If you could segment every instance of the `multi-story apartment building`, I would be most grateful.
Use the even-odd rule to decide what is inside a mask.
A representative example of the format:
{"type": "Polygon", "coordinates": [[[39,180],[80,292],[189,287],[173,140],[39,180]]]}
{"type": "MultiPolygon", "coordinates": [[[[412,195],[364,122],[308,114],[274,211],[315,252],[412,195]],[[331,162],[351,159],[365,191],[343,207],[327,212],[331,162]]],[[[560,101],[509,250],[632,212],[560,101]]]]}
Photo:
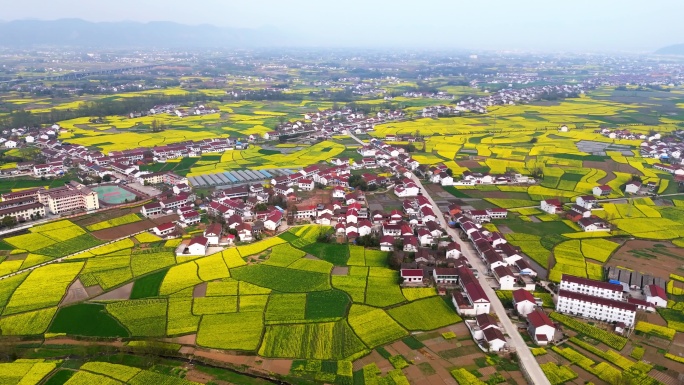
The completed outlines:
{"type": "Polygon", "coordinates": [[[90,211],[99,209],[99,201],[97,193],[84,185],[72,181],[65,185],[65,186],[47,190],[39,191],[38,196],[40,203],[46,205],[52,214],[58,214],[73,211],[90,211]]]}
{"type": "Polygon", "coordinates": [[[558,301],[555,309],[559,312],[607,322],[621,322],[628,326],[634,326],[637,307],[635,304],[603,298],[586,294],[560,289],[558,295],[558,301]]]}
{"type": "Polygon", "coordinates": [[[563,274],[559,287],[559,289],[598,297],[618,301],[623,301],[623,288],[621,285],[613,284],[606,282],[597,281],[585,278],[578,277],[566,274],[563,274]]]}
{"type": "Polygon", "coordinates": [[[14,217],[17,221],[21,221],[33,219],[37,216],[44,217],[46,213],[44,205],[38,202],[17,206],[12,207],[4,209],[0,209],[0,219],[6,216],[14,217]]]}

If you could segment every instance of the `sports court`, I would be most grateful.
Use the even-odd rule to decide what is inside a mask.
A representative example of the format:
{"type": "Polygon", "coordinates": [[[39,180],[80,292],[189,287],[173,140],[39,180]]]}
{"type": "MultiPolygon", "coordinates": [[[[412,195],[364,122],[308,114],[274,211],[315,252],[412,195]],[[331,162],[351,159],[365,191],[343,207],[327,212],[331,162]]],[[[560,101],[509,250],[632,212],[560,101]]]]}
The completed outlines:
{"type": "Polygon", "coordinates": [[[125,203],[127,199],[129,202],[133,202],[137,195],[132,192],[125,189],[119,186],[115,185],[106,185],[102,186],[98,186],[92,187],[92,190],[96,191],[98,195],[99,201],[109,204],[116,204],[125,203]]]}

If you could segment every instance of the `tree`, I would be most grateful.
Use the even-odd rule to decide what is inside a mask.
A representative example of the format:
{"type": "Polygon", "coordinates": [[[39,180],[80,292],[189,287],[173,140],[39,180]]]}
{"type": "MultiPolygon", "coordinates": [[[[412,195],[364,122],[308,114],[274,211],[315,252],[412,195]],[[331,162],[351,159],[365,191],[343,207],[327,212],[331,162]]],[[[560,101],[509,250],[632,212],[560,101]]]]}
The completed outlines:
{"type": "Polygon", "coordinates": [[[255,211],[258,212],[262,212],[267,210],[267,205],[263,203],[260,203],[255,206],[255,211]]]}
{"type": "Polygon", "coordinates": [[[103,181],[105,182],[109,182],[113,179],[112,178],[111,174],[105,174],[102,178],[103,181]]]}
{"type": "Polygon", "coordinates": [[[348,182],[350,187],[361,190],[362,191],[367,191],[368,187],[367,182],[363,179],[361,175],[351,175],[348,182]]]}
{"type": "Polygon", "coordinates": [[[17,221],[15,217],[7,215],[8,216],[3,217],[0,223],[2,226],[3,227],[10,227],[8,228],[14,227],[17,223],[17,221]]]}

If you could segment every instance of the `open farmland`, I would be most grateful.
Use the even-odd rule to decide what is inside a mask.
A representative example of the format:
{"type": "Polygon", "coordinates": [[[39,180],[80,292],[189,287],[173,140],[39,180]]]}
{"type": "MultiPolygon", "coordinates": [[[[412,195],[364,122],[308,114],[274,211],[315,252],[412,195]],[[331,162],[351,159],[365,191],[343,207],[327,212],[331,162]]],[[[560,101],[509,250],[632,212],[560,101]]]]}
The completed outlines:
{"type": "MultiPolygon", "coordinates": [[[[73,52],[44,52],[64,69],[47,68],[49,61],[27,52],[5,52],[0,98],[0,125],[13,131],[2,138],[18,142],[0,146],[1,193],[60,186],[73,179],[90,186],[127,185],[124,189],[152,191],[124,208],[47,215],[0,239],[0,331],[8,362],[0,364],[0,384],[251,384],[273,383],[357,385],[458,384],[531,384],[521,370],[529,347],[551,384],[675,385],[684,371],[684,191],[684,177],[657,162],[680,167],[682,157],[664,148],[684,134],[684,96],[679,59],[549,56],[526,57],[517,53],[465,55],[329,53],[213,52],[209,58],[192,50],[179,55],[156,49],[152,52],[76,54],[76,64],[63,60],[73,52]],[[524,338],[521,346],[512,330],[502,330],[511,350],[485,354],[454,309],[453,286],[433,288],[430,272],[444,263],[420,265],[430,285],[407,283],[397,270],[416,261],[417,253],[379,251],[380,223],[400,212],[415,234],[425,224],[424,212],[391,192],[403,177],[422,177],[422,191],[438,202],[433,214],[504,207],[508,215],[481,227],[504,236],[489,243],[510,243],[539,275],[533,294],[564,334],[562,346],[536,347],[525,331],[525,318],[494,307],[490,314],[504,327],[508,316],[524,338]],[[563,273],[606,281],[606,267],[618,267],[665,279],[668,306],[637,315],[636,327],[618,336],[614,324],[553,312],[553,289],[563,273]],[[201,214],[201,222],[186,226],[168,203],[176,194],[175,183],[141,182],[118,174],[105,181],[102,172],[114,166],[190,177],[191,206],[201,214]],[[220,202],[253,227],[256,241],[211,245],[205,256],[176,254],[176,248],[200,236],[210,223],[221,222],[225,234],[237,234],[232,212],[222,216],[210,202],[220,202]],[[610,188],[587,215],[605,222],[609,231],[585,232],[578,216],[564,211],[602,184],[610,188]],[[150,68],[65,80],[26,80],[112,67],[115,63],[156,63],[150,68]],[[372,214],[372,236],[354,238],[347,226],[336,227],[351,210],[351,198],[361,203],[357,222],[372,214]],[[313,192],[294,182],[292,195],[270,180],[314,165],[323,168],[300,179],[313,179],[313,192]],[[307,207],[326,210],[332,205],[329,227],[291,215],[307,207]],[[407,156],[366,155],[363,142],[378,139],[407,156]],[[274,205],[283,210],[283,222],[275,232],[255,226],[274,205]],[[24,162],[49,163],[54,175],[14,175],[24,162]],[[474,174],[508,174],[509,182],[457,183],[474,174]],[[147,218],[138,213],[147,200],[164,202],[164,214],[147,218]],[[177,222],[173,240],[151,234],[148,229],[166,222],[177,222]],[[436,184],[430,167],[444,165],[456,185],[436,184]],[[219,189],[246,185],[250,192],[229,203],[219,189]],[[564,207],[555,214],[541,210],[540,202],[557,198],[564,207]],[[639,180],[643,187],[638,193],[625,193],[626,184],[639,180]],[[140,148],[133,160],[114,152],[140,148]],[[345,195],[337,199],[331,189],[344,185],[345,195]],[[64,176],[56,167],[66,156],[64,176]],[[346,195],[361,190],[366,197],[346,195]],[[45,263],[49,265],[7,276],[45,263]],[[535,181],[518,183],[526,175],[535,181]]],[[[497,283],[489,268],[476,265],[481,282],[497,283]]],[[[495,291],[505,308],[511,308],[512,291],[495,291]]],[[[425,244],[441,256],[443,246],[455,240],[440,236],[439,245],[425,244]]],[[[640,299],[646,295],[635,288],[629,295],[640,299]]],[[[448,229],[451,238],[465,229],[448,229]]]]}
{"type": "Polygon", "coordinates": [[[355,257],[353,266],[344,264],[342,259],[330,258],[347,269],[347,275],[332,274],[333,263],[309,259],[300,247],[325,255],[327,246],[315,242],[319,229],[317,225],[291,229],[289,241],[277,238],[191,260],[173,257],[172,249],[158,246],[163,244],[154,239],[149,244],[125,239],[74,256],[74,262],[45,266],[15,279],[2,281],[8,299],[0,324],[5,335],[39,334],[48,331],[69,336],[111,338],[117,336],[146,338],[150,339],[191,334],[196,336],[196,346],[218,349],[251,352],[270,358],[341,360],[364,356],[376,347],[391,343],[408,335],[410,330],[429,331],[461,322],[449,301],[445,301],[432,289],[400,289],[397,272],[386,267],[387,253],[351,246],[334,249],[355,257]],[[111,297],[105,301],[90,300],[63,308],[55,307],[75,277],[87,288],[98,286],[107,293],[122,293],[122,287],[129,287],[124,298],[111,297]],[[256,253],[267,252],[268,258],[247,264],[238,256],[241,251],[247,260],[256,253]],[[47,281],[40,279],[44,274],[65,277],[47,281]],[[408,315],[417,312],[436,316],[413,318],[408,315]],[[239,329],[241,333],[225,333],[226,328],[239,329]],[[97,323],[85,322],[92,317],[97,323]],[[200,292],[195,288],[205,285],[200,292]]]}

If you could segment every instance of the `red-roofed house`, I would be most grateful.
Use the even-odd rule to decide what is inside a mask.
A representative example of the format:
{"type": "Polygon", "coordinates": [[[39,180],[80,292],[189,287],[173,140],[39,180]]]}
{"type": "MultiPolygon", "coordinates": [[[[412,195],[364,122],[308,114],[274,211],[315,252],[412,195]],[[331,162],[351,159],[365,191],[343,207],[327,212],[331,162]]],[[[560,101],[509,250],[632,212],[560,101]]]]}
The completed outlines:
{"type": "Polygon", "coordinates": [[[176,227],[176,224],[172,222],[168,222],[157,226],[152,229],[152,230],[156,235],[161,236],[165,236],[170,234],[174,232],[176,227]]]}
{"type": "Polygon", "coordinates": [[[382,236],[380,239],[380,247],[381,251],[394,251],[394,244],[395,240],[394,237],[390,236],[382,236]]]}
{"type": "Polygon", "coordinates": [[[433,276],[436,283],[447,284],[454,284],[458,282],[458,270],[455,268],[434,268],[433,271],[433,276]]]}
{"type": "Polygon", "coordinates": [[[199,236],[191,239],[188,246],[183,254],[186,255],[200,255],[205,256],[209,241],[205,236],[199,236]]]}
{"type": "Polygon", "coordinates": [[[662,287],[652,284],[648,285],[644,288],[644,293],[646,296],[646,301],[653,304],[658,307],[667,308],[667,295],[665,291],[662,287]]]}
{"type": "Polygon", "coordinates": [[[547,200],[542,200],[540,204],[540,206],[541,210],[547,213],[552,214],[557,214],[561,212],[562,210],[562,206],[561,202],[557,199],[549,199],[547,200]]]}
{"type": "Polygon", "coordinates": [[[506,344],[505,338],[502,332],[497,328],[489,328],[483,331],[484,339],[488,345],[488,350],[491,352],[496,352],[500,351],[505,348],[506,344]]]}
{"type": "Polygon", "coordinates": [[[528,327],[528,332],[533,338],[538,345],[546,345],[550,342],[553,342],[555,333],[555,327],[547,315],[541,309],[536,309],[527,315],[528,327]]]}
{"type": "Polygon", "coordinates": [[[277,230],[280,225],[282,221],[283,216],[281,212],[277,210],[276,210],[267,216],[266,220],[264,220],[264,228],[268,230],[273,231],[277,230]]]}
{"type": "Polygon", "coordinates": [[[205,230],[203,234],[208,240],[210,244],[214,245],[218,245],[222,234],[222,228],[221,224],[217,223],[213,223],[208,226],[205,230]]]}
{"type": "Polygon", "coordinates": [[[593,195],[599,197],[603,196],[607,196],[612,192],[612,188],[611,187],[606,185],[601,185],[603,186],[597,186],[592,189],[592,191],[593,195]]]}
{"type": "Polygon", "coordinates": [[[534,310],[536,306],[536,302],[532,294],[528,291],[524,289],[519,289],[512,292],[512,302],[514,307],[518,313],[523,316],[526,316],[534,310]]]}
{"type": "Polygon", "coordinates": [[[404,281],[404,282],[415,283],[423,283],[423,270],[421,269],[401,269],[401,276],[404,281]]]}
{"type": "Polygon", "coordinates": [[[457,259],[461,256],[461,249],[459,244],[455,242],[452,242],[447,245],[446,256],[446,258],[450,258],[457,259]]]}
{"type": "Polygon", "coordinates": [[[200,222],[201,218],[200,214],[196,211],[192,210],[191,211],[187,211],[183,213],[180,217],[181,221],[186,225],[188,226],[196,224],[200,222]]]}

